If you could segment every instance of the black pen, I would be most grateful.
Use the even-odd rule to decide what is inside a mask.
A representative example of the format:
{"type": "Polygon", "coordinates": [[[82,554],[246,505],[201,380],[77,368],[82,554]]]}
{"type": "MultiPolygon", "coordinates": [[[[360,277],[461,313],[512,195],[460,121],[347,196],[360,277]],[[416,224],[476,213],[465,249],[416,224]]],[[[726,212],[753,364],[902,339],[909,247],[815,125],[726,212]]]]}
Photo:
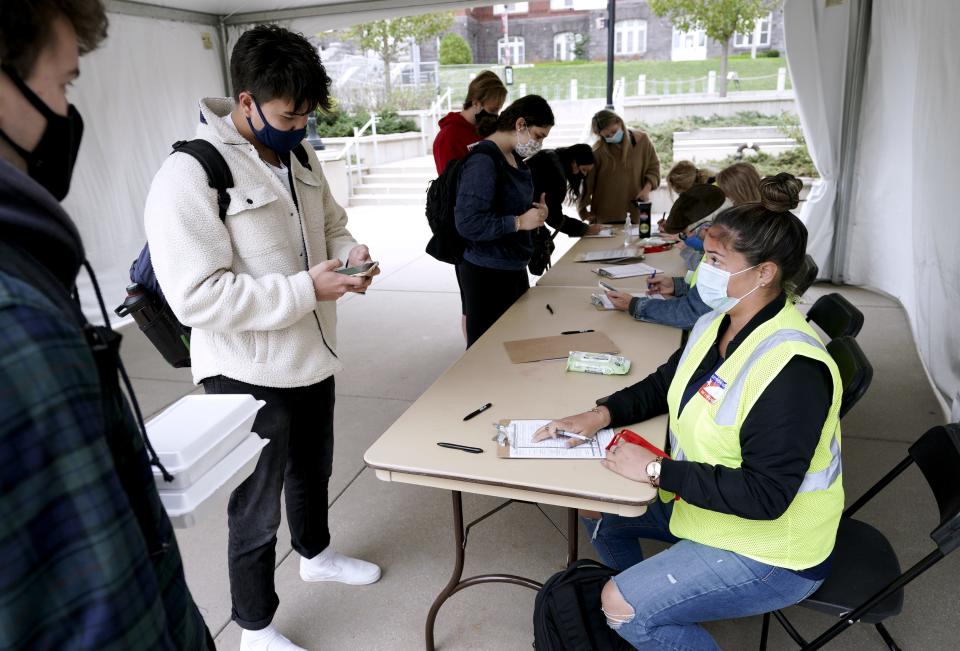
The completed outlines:
{"type": "Polygon", "coordinates": [[[478,415],[492,406],[492,403],[486,403],[479,408],[469,414],[463,418],[463,421],[466,421],[478,415]]]}
{"type": "Polygon", "coordinates": [[[552,308],[548,303],[546,306],[547,311],[552,315],[554,314],[554,310],[552,308]]]}
{"type": "Polygon", "coordinates": [[[561,335],[568,335],[584,333],[590,333],[595,331],[592,329],[584,329],[582,330],[577,330],[563,331],[562,330],[561,335]]]}
{"type": "Polygon", "coordinates": [[[469,453],[478,454],[483,452],[483,449],[481,448],[466,446],[457,444],[445,442],[438,442],[437,445],[441,447],[446,448],[468,452],[469,453]]]}

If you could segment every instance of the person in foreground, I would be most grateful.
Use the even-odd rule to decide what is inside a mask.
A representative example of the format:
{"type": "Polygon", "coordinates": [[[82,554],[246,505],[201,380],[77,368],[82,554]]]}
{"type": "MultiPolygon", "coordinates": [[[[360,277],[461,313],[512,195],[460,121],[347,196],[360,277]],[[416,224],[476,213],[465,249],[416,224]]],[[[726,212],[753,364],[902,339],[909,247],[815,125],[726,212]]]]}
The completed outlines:
{"type": "Polygon", "coordinates": [[[236,184],[225,222],[219,219],[216,195],[199,163],[189,156],[169,155],[154,179],[145,206],[145,225],[156,275],[168,301],[181,322],[192,327],[191,356],[193,378],[209,394],[250,394],[266,403],[256,416],[252,430],[271,442],[263,450],[252,474],[232,492],[228,505],[228,561],[233,618],[243,630],[240,651],[288,651],[300,649],[270,624],[279,605],[274,583],[276,547],[283,493],[293,549],[300,555],[300,577],[306,581],[334,581],[358,586],[378,581],[381,569],[375,564],[343,555],[332,549],[328,521],[328,485],[333,463],[335,386],[334,374],[344,368],[336,351],[336,301],[347,292],[365,292],[371,279],[335,272],[345,262],[350,268],[371,261],[367,247],[356,243],[347,228],[347,213],[336,203],[313,149],[303,144],[308,116],[318,107],[329,107],[329,80],[315,49],[303,36],[279,27],[259,25],[241,35],[231,55],[232,98],[210,98],[200,101],[201,122],[196,135],[215,146],[229,166],[236,184]]]}
{"type": "Polygon", "coordinates": [[[658,487],[661,493],[643,516],[629,518],[607,515],[585,520],[601,559],[619,572],[602,590],[602,607],[609,625],[637,649],[711,650],[719,648],[701,622],[755,615],[795,604],[814,592],[828,574],[843,502],[839,415],[841,386],[836,365],[784,289],[803,265],[807,236],[805,226],[789,210],[797,205],[801,182],[786,173],[762,180],[760,204],[745,204],[718,215],[705,238],[706,260],[700,270],[700,296],[715,310],[698,320],[685,347],[644,380],[600,400],[593,410],[549,423],[537,438],[553,437],[558,429],[593,437],[600,428],[623,426],[668,413],[671,458],[658,458],[639,445],[619,443],[601,464],[626,478],[658,487]],[[645,561],[638,539],[657,539],[674,545],[645,561]]]}
{"type": "Polygon", "coordinates": [[[0,9],[0,374],[0,649],[214,650],[214,643],[187,586],[177,540],[158,494],[142,434],[118,382],[120,335],[88,323],[73,297],[78,270],[85,265],[92,276],[77,228],[58,203],[68,194],[83,130],[79,111],[68,101],[68,89],[80,75],[79,57],[95,49],[106,36],[107,16],[100,0],[3,0],[0,9]]]}

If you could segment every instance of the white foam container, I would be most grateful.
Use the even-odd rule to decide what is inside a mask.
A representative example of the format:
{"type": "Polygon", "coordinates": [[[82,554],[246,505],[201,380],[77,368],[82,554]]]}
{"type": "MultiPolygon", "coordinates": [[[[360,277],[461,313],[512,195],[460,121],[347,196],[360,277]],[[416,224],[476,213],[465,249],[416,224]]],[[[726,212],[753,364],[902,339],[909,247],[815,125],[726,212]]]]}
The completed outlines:
{"type": "Polygon", "coordinates": [[[218,493],[232,491],[252,473],[258,461],[261,450],[270,442],[251,432],[246,438],[191,486],[184,490],[162,489],[158,491],[162,503],[174,527],[179,528],[188,528],[193,526],[200,520],[208,516],[218,501],[209,499],[218,493]]]}
{"type": "Polygon", "coordinates": [[[152,468],[159,490],[185,490],[202,477],[250,434],[257,412],[266,402],[254,400],[252,395],[186,395],[146,424],[148,436],[162,464],[173,477],[172,483],[164,481],[158,468],[152,468]]]}

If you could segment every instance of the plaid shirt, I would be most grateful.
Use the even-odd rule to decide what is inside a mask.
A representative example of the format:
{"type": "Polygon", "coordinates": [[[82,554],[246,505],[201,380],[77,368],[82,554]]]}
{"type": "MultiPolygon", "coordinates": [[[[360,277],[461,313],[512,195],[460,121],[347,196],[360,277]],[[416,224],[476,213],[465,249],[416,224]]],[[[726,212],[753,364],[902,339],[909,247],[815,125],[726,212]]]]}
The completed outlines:
{"type": "Polygon", "coordinates": [[[95,649],[99,651],[142,649],[208,649],[209,634],[186,586],[181,560],[169,520],[162,509],[140,437],[127,412],[111,443],[107,439],[110,417],[105,411],[96,364],[82,334],[39,291],[6,274],[0,272],[0,649],[95,649]],[[165,550],[150,554],[147,547],[157,548],[157,541],[165,541],[165,550]]]}

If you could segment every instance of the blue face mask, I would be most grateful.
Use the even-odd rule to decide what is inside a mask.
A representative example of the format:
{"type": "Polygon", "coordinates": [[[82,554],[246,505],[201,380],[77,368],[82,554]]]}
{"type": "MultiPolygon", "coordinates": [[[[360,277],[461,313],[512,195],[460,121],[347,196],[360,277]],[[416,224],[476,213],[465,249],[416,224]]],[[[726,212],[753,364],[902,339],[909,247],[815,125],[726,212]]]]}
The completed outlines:
{"type": "Polygon", "coordinates": [[[276,128],[269,124],[258,103],[254,98],[254,103],[260,117],[264,124],[264,128],[259,130],[254,127],[250,118],[246,118],[249,126],[254,135],[259,142],[279,155],[288,155],[306,136],[306,128],[289,131],[284,131],[276,128]]]}
{"type": "Polygon", "coordinates": [[[612,144],[620,144],[624,137],[624,133],[623,129],[619,129],[613,136],[604,137],[605,142],[612,144]]]}

